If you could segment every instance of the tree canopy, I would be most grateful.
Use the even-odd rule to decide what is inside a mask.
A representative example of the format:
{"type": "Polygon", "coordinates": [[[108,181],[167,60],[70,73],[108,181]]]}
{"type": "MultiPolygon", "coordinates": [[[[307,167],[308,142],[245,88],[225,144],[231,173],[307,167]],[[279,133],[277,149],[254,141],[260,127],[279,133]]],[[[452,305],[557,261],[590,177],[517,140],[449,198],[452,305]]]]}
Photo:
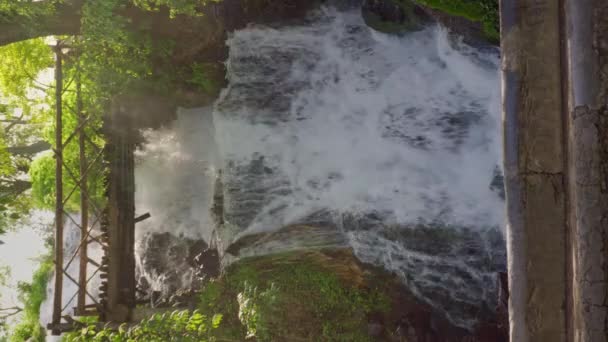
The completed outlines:
{"type": "MultiPolygon", "coordinates": [[[[55,204],[55,159],[51,147],[55,145],[55,85],[53,80],[54,46],[58,40],[62,42],[64,86],[62,90],[63,124],[63,142],[70,141],[64,148],[63,157],[65,163],[64,194],[73,193],[65,205],[68,211],[78,211],[79,192],[74,179],[80,179],[78,140],[69,138],[79,125],[79,107],[86,118],[86,152],[90,160],[101,153],[104,141],[100,134],[103,116],[113,98],[144,87],[166,87],[177,74],[175,68],[153,68],[153,64],[166,63],[172,48],[171,38],[154,37],[148,21],[142,19],[142,13],[149,13],[153,19],[165,10],[167,20],[173,15],[195,16],[199,5],[204,5],[205,1],[57,0],[0,0],[0,102],[0,234],[17,226],[20,220],[26,217],[32,208],[52,208],[55,204]],[[75,178],[67,176],[70,172],[75,178]]],[[[20,290],[23,306],[12,308],[0,308],[0,326],[7,317],[22,316],[21,323],[9,330],[13,340],[32,338],[37,341],[42,336],[38,321],[39,306],[45,295],[45,289],[52,263],[48,257],[30,284],[24,284],[20,290]]],[[[103,199],[105,174],[103,163],[99,162],[90,171],[87,183],[92,199],[99,207],[103,199]]],[[[0,281],[9,271],[0,269],[0,281]]]]}
{"type": "Polygon", "coordinates": [[[38,76],[52,65],[52,56],[50,48],[44,43],[43,39],[33,39],[11,44],[0,48],[0,79],[0,232],[6,230],[30,208],[30,202],[25,196],[25,192],[30,188],[31,184],[27,176],[30,164],[38,152],[49,149],[50,145],[42,138],[43,124],[40,120],[39,113],[47,107],[44,97],[48,86],[40,83],[38,76]]]}
{"type": "MultiPolygon", "coordinates": [[[[174,44],[170,34],[159,33],[153,24],[177,15],[194,17],[201,15],[203,7],[217,0],[71,0],[0,0],[0,136],[0,233],[9,228],[33,206],[50,209],[54,204],[54,158],[49,148],[54,144],[54,86],[51,78],[54,54],[50,46],[56,39],[63,40],[66,46],[64,71],[66,82],[63,92],[64,112],[64,140],[78,126],[76,90],[77,84],[81,92],[82,107],[90,121],[86,133],[90,140],[87,146],[89,154],[94,155],[103,142],[98,132],[101,127],[101,118],[112,98],[145,88],[155,88],[159,91],[168,91],[173,81],[184,78],[204,90],[214,91],[213,83],[206,78],[205,63],[197,63],[184,67],[173,66],[169,60],[174,44]]],[[[78,145],[72,142],[65,147],[64,158],[69,169],[78,176],[78,145]]],[[[100,199],[103,186],[102,170],[96,170],[95,179],[90,186],[95,198],[100,199]]],[[[66,176],[65,192],[70,193],[76,182],[66,176]]],[[[76,209],[77,190],[68,203],[68,208],[76,209]]]]}

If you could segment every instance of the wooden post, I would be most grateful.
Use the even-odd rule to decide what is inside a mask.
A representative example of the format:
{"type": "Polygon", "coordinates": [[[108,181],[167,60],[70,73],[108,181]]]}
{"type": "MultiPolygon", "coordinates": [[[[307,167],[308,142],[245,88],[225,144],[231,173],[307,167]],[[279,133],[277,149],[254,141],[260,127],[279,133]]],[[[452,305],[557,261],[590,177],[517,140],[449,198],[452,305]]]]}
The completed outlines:
{"type": "MultiPolygon", "coordinates": [[[[56,226],[55,237],[55,280],[53,304],[52,325],[57,326],[61,323],[62,309],[63,271],[63,186],[62,178],[63,176],[62,169],[63,148],[62,125],[62,96],[63,86],[62,61],[61,42],[58,40],[55,50],[56,57],[55,66],[55,71],[56,121],[55,134],[56,144],[55,148],[56,168],[56,201],[55,222],[56,226]]],[[[61,332],[55,329],[51,333],[58,336],[61,332]]]]}
{"type": "MultiPolygon", "coordinates": [[[[76,78],[76,111],[78,116],[79,128],[79,148],[80,170],[80,177],[85,177],[80,184],[81,227],[81,239],[87,239],[88,227],[88,183],[85,176],[88,167],[87,162],[85,132],[85,119],[83,111],[82,90],[82,86],[80,76],[80,67],[78,67],[76,78]]],[[[77,306],[77,310],[79,314],[85,312],[86,298],[87,275],[88,253],[88,242],[81,242],[80,254],[79,283],[77,306]]]]}
{"type": "Polygon", "coordinates": [[[134,203],[134,134],[130,117],[124,113],[117,99],[112,106],[112,110],[107,127],[109,167],[108,229],[109,235],[108,289],[107,312],[107,320],[113,322],[125,322],[130,319],[135,303],[135,270],[134,247],[135,210],[134,203]]]}
{"type": "Polygon", "coordinates": [[[567,220],[568,198],[566,182],[568,159],[565,140],[566,118],[563,83],[562,32],[563,21],[560,0],[502,0],[501,5],[501,33],[503,89],[504,143],[505,150],[504,165],[508,216],[507,245],[509,264],[509,283],[510,339],[515,342],[567,342],[568,260],[568,224],[567,220]]]}

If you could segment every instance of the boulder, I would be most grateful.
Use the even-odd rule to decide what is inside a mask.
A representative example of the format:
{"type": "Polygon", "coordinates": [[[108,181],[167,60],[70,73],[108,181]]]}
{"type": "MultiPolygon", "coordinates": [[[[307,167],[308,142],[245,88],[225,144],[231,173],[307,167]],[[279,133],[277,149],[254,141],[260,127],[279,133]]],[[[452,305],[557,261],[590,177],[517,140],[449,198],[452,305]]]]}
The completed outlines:
{"type": "Polygon", "coordinates": [[[368,26],[378,31],[388,33],[404,33],[419,30],[423,28],[428,24],[432,22],[432,18],[427,14],[423,8],[408,0],[366,0],[362,7],[362,14],[368,26]]]}

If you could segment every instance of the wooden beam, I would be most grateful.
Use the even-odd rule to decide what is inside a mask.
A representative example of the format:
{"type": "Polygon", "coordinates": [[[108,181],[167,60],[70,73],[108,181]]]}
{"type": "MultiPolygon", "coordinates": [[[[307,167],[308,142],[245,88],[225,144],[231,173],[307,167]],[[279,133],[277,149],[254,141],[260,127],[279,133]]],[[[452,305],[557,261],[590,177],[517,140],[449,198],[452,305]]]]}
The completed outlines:
{"type": "MultiPolygon", "coordinates": [[[[56,116],[55,138],[56,140],[55,154],[56,162],[56,180],[55,184],[56,188],[55,235],[55,277],[52,320],[52,325],[57,326],[61,323],[63,282],[63,211],[63,183],[62,179],[63,175],[62,171],[63,163],[62,110],[62,91],[63,85],[62,62],[62,54],[59,40],[55,49],[56,60],[55,63],[55,78],[56,84],[55,88],[56,116]]],[[[53,329],[52,334],[57,336],[61,334],[61,330],[53,329]]]]}
{"type": "MultiPolygon", "coordinates": [[[[76,109],[80,128],[79,131],[79,161],[81,181],[80,186],[81,230],[81,240],[85,241],[89,234],[88,225],[88,193],[87,174],[89,169],[87,164],[86,145],[84,128],[87,121],[83,112],[82,87],[80,76],[80,65],[78,65],[76,79],[76,109]]],[[[84,312],[84,308],[86,303],[86,294],[85,292],[87,280],[87,266],[90,261],[88,254],[88,244],[81,243],[80,253],[79,276],[79,280],[80,286],[78,290],[77,308],[79,312],[84,312]]]]}
{"type": "Polygon", "coordinates": [[[62,272],[72,283],[80,288],[83,288],[84,291],[87,296],[96,304],[98,304],[97,300],[86,290],[86,284],[85,282],[84,286],[80,285],[78,281],[71,276],[69,274],[66,270],[62,269],[62,272]]]}
{"type": "Polygon", "coordinates": [[[99,268],[101,265],[92,259],[88,258],[88,262],[92,264],[94,266],[99,268]]]}
{"type": "Polygon", "coordinates": [[[143,221],[151,217],[151,214],[149,213],[145,213],[147,214],[144,214],[136,218],[135,217],[134,223],[138,223],[143,221]]]}

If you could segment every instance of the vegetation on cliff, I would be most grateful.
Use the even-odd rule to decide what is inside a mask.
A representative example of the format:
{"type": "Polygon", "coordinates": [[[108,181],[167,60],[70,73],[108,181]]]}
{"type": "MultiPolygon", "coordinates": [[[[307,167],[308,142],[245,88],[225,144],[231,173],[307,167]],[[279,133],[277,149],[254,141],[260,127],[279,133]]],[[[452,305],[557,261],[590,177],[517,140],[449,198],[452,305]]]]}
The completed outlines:
{"type": "Polygon", "coordinates": [[[23,283],[19,284],[19,294],[21,302],[24,304],[22,308],[22,316],[19,323],[11,329],[10,342],[16,342],[28,341],[37,342],[41,342],[45,341],[46,331],[40,324],[40,308],[42,303],[46,298],[47,283],[51,276],[54,264],[51,255],[48,254],[41,257],[41,261],[40,265],[33,275],[31,283],[23,283]]]}
{"type": "MultiPolygon", "coordinates": [[[[499,13],[498,0],[367,0],[364,5],[363,15],[368,25],[381,32],[394,33],[408,32],[422,28],[428,20],[428,9],[441,13],[440,16],[453,17],[461,17],[475,24],[471,25],[474,31],[479,31],[479,35],[491,42],[495,43],[499,41],[499,13]]],[[[431,15],[437,17],[436,13],[431,15]]]]}
{"type": "MultiPolygon", "coordinates": [[[[489,39],[495,42],[499,41],[499,0],[413,0],[422,5],[444,12],[448,14],[465,18],[475,22],[480,22],[483,26],[484,32],[489,39]]],[[[396,0],[403,3],[403,0],[396,0]]]]}
{"type": "Polygon", "coordinates": [[[368,326],[369,318],[374,315],[382,315],[390,311],[391,303],[384,287],[370,278],[371,274],[366,274],[360,267],[351,253],[343,251],[337,251],[333,253],[311,252],[302,252],[246,259],[228,268],[224,277],[208,284],[201,294],[199,309],[205,313],[220,312],[224,314],[224,319],[217,336],[219,340],[229,339],[242,341],[248,338],[254,338],[259,341],[289,341],[304,340],[321,341],[369,341],[368,326]]]}
{"type": "Polygon", "coordinates": [[[188,341],[194,336],[201,341],[408,341],[433,340],[450,342],[463,341],[500,341],[505,340],[494,333],[498,330],[490,325],[487,331],[480,330],[472,333],[451,324],[432,308],[415,297],[396,276],[373,266],[361,264],[349,249],[325,249],[292,252],[244,259],[229,266],[220,277],[209,282],[187,308],[183,308],[179,311],[158,314],[135,325],[110,328],[105,328],[92,324],[70,335],[66,341],[113,341],[117,340],[146,341],[188,341]]]}
{"type": "MultiPolygon", "coordinates": [[[[320,252],[308,251],[245,259],[229,267],[222,277],[209,283],[199,295],[196,312],[185,311],[155,316],[129,329],[124,328],[118,331],[107,329],[99,331],[90,326],[69,337],[68,341],[113,341],[109,336],[130,336],[135,341],[156,341],[158,336],[173,336],[168,341],[200,331],[200,341],[244,341],[249,339],[259,341],[373,341],[367,328],[371,317],[386,315],[391,309],[391,300],[387,291],[391,287],[363,270],[351,253],[346,251],[320,252]]],[[[178,341],[189,341],[189,337],[178,341]]]]}

